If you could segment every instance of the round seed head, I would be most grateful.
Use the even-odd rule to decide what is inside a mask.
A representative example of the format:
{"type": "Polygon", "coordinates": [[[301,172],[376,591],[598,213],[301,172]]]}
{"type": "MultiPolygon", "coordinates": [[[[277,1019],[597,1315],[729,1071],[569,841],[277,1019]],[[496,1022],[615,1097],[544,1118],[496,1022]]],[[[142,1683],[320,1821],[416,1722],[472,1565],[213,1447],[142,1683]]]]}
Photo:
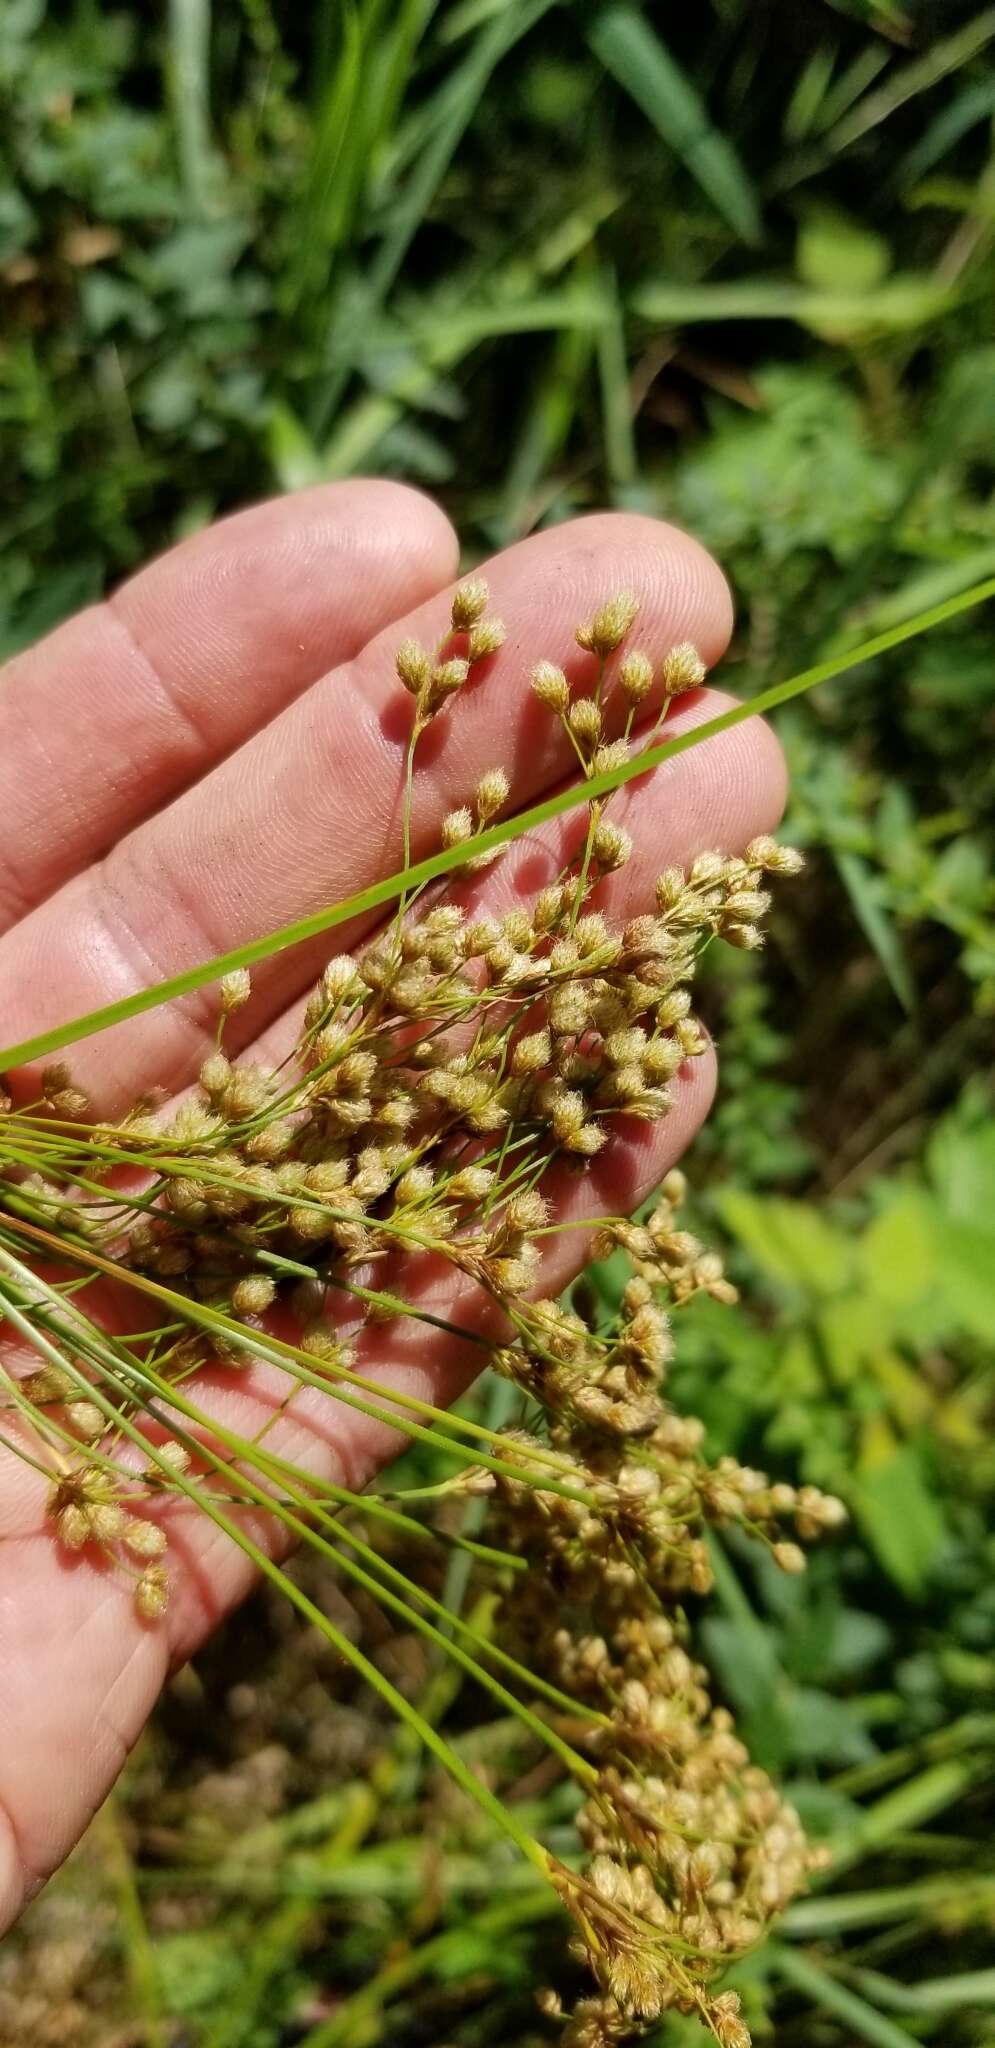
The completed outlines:
{"type": "Polygon", "coordinates": [[[432,673],[430,685],[430,700],[437,703],[459,690],[466,681],[469,673],[469,664],[464,658],[454,657],[436,666],[432,673]]]}
{"type": "Polygon", "coordinates": [[[220,984],[221,1014],[226,1015],[242,1007],[249,999],[251,992],[251,980],[248,968],[240,968],[224,976],[220,984]]]}
{"type": "Polygon", "coordinates": [[[450,848],[456,846],[473,836],[474,824],[469,808],[462,807],[445,816],[442,823],[441,836],[443,847],[450,848]]]}
{"type": "Polygon", "coordinates": [[[101,1435],[106,1425],[103,1414],[94,1402],[83,1399],[68,1403],[66,1409],[66,1419],[79,1436],[88,1442],[93,1441],[101,1435]]]}
{"type": "Polygon", "coordinates": [[[571,705],[568,715],[568,721],[571,729],[577,737],[592,743],[597,741],[600,737],[602,725],[602,715],[599,707],[593,698],[585,697],[577,700],[571,705]]]}
{"type": "Polygon", "coordinates": [[[147,1519],[131,1518],[124,1532],[123,1539],[125,1547],[136,1557],[144,1561],[161,1557],[167,1548],[167,1538],[162,1528],[147,1519]]]}
{"type": "Polygon", "coordinates": [[[622,828],[604,819],[596,829],[593,841],[593,853],[600,867],[606,872],[612,872],[622,867],[629,860],[632,850],[632,837],[622,828]]]}
{"type": "Polygon", "coordinates": [[[761,835],[750,842],[746,850],[746,860],[749,865],[770,873],[778,873],[791,876],[800,872],[804,865],[804,856],[795,848],[780,845],[770,835],[761,835]]]}
{"type": "Polygon", "coordinates": [[[432,662],[429,653],[415,639],[406,639],[398,648],[395,655],[396,672],[405,689],[414,696],[420,695],[428,685],[432,674],[432,662]]]}
{"type": "Polygon", "coordinates": [[[276,1284],[271,1276],[260,1273],[248,1274],[238,1282],[232,1292],[232,1311],[238,1318],[255,1317],[263,1314],[272,1304],[276,1296],[276,1284]]]}
{"type": "Polygon", "coordinates": [[[707,674],[706,667],[697,649],[689,642],[683,642],[674,647],[665,658],[663,665],[663,684],[665,695],[671,697],[701,686],[707,674]]]}
{"type": "Polygon", "coordinates": [[[89,1516],[84,1508],[77,1503],[69,1503],[62,1509],[57,1518],[56,1527],[59,1540],[65,1548],[74,1551],[82,1549],[90,1539],[91,1533],[89,1516]]]}
{"type": "Polygon", "coordinates": [[[648,656],[641,651],[634,650],[628,654],[620,664],[617,675],[618,686],[629,703],[635,705],[641,703],[650,692],[653,682],[653,666],[648,656]]]}
{"type": "Polygon", "coordinates": [[[782,1541],[774,1544],[772,1554],[775,1561],[783,1571],[791,1575],[801,1574],[806,1568],[806,1561],[804,1553],[800,1546],[790,1541],[782,1541]]]}
{"type": "Polygon", "coordinates": [[[153,1621],[161,1619],[167,1610],[169,1598],[169,1582],[165,1569],[160,1565],[150,1563],[143,1572],[138,1582],[135,1593],[135,1603],[138,1612],[143,1619],[153,1621]]]}
{"type": "Polygon", "coordinates": [[[486,617],[479,620],[470,628],[467,644],[467,656],[472,664],[495,653],[503,644],[506,637],[506,629],[503,621],[496,617],[486,617]]]}
{"type": "Polygon", "coordinates": [[[604,658],[621,644],[632,625],[639,609],[638,601],[631,592],[623,591],[615,595],[602,605],[589,623],[576,629],[576,638],[579,646],[604,658]]]}
{"type": "Polygon", "coordinates": [[[551,662],[541,660],[531,671],[531,684],[534,694],[545,707],[556,713],[564,713],[569,703],[569,689],[564,671],[551,662]]]}
{"type": "Polygon", "coordinates": [[[486,772],[478,784],[476,792],[476,806],[479,818],[483,824],[498,813],[508,800],[510,789],[508,776],[502,768],[496,767],[486,772]]]}
{"type": "Polygon", "coordinates": [[[511,1054],[511,1071],[517,1076],[534,1074],[548,1065],[552,1057],[552,1042],[550,1033],[546,1028],[524,1036],[518,1040],[511,1054]]]}
{"type": "Polygon", "coordinates": [[[463,631],[474,625],[483,615],[489,599],[489,590],[486,582],[479,578],[469,580],[458,586],[452,599],[451,618],[454,631],[463,631]]]}

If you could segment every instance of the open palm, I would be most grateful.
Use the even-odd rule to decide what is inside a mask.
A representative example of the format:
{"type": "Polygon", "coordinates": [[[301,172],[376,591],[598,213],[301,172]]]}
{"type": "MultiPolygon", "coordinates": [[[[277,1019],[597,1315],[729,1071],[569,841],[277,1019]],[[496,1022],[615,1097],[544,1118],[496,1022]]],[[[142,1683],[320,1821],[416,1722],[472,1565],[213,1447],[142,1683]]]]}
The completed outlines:
{"type": "MultiPolygon", "coordinates": [[[[188,541],[0,672],[0,1043],[14,1043],[352,893],[399,866],[405,724],[393,667],[393,647],[410,632],[430,644],[445,630],[458,547],[444,516],[420,495],[390,483],[360,482],[321,488],[250,510],[188,541]]],[[[70,1849],[117,1774],[164,1681],[247,1592],[252,1571],[240,1549],[192,1513],[172,1552],[176,1582],[167,1621],[149,1627],[96,1556],[60,1557],[46,1523],[44,1481],[13,1457],[0,1453],[0,1927],[8,1922],[70,1849]]],[[[688,638],[714,663],[729,635],[729,598],[720,572],[695,541],[651,519],[605,514],[552,530],[507,550],[484,570],[508,634],[486,686],[458,700],[433,732],[419,771],[411,832],[414,859],[437,845],[439,820],[496,763],[508,769],[516,809],[570,774],[569,747],[553,721],[534,717],[526,673],[538,654],[569,666],[574,627],[608,591],[625,584],[640,598],[639,638],[654,650],[688,638]]],[[[732,852],[778,821],[785,781],[776,741],[751,720],[627,788],[614,814],[634,828],[637,855],[607,886],[615,910],[637,909],[656,872],[711,845],[732,852]]],[[[195,997],[134,1020],[78,1047],[72,1067],[99,1112],[122,1112],[150,1082],[179,1091],[194,1078],[214,1033],[210,1003],[195,997]]],[[[679,1156],[708,1108],[715,1072],[708,1056],[680,1076],[674,1109],[663,1125],[639,1125],[563,1195],[576,1217],[633,1206],[679,1156]]],[[[305,1387],[267,1438],[272,1448],[357,1485],[397,1446],[393,1433],[305,1387]]],[[[279,1058],[294,1037],[295,1003],[322,962],[322,945],[264,963],[228,1043],[279,1058]]],[[[474,1370],[469,1345],[417,1328],[382,1334],[370,1371],[436,1403],[451,1400],[474,1370]]],[[[259,1364],[232,1385],[205,1373],[199,1399],[247,1435],[281,1403],[281,1374],[259,1364]]],[[[502,906],[560,865],[563,831],[556,825],[516,847],[485,885],[502,906]]],[[[578,1263],[583,1237],[551,1238],[542,1289],[560,1288],[578,1263]]],[[[727,701],[706,690],[679,702],[672,725],[701,722],[727,701]]],[[[336,946],[363,935],[346,927],[336,946]]]]}

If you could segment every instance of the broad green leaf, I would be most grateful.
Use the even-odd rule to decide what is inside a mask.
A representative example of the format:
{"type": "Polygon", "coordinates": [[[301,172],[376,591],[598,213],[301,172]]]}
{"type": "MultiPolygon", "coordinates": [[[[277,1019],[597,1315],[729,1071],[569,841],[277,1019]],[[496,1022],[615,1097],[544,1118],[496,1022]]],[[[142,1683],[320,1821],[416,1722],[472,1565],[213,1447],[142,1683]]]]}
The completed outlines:
{"type": "Polygon", "coordinates": [[[990,1345],[995,1331],[995,1265],[990,1218],[986,1218],[981,1226],[944,1220],[937,1231],[937,1253],[942,1271],[943,1295],[954,1323],[974,1335],[983,1343],[990,1345]]]}
{"type": "Polygon", "coordinates": [[[871,1359],[887,1341],[891,1333],[894,1317],[889,1305],[858,1289],[849,1289],[821,1305],[816,1320],[816,1327],[822,1351],[833,1379],[838,1385],[845,1387],[866,1377],[871,1359]]]}
{"type": "Polygon", "coordinates": [[[952,1117],[943,1120],[936,1128],[929,1146],[928,1159],[931,1176],[946,1215],[952,1220],[970,1224],[975,1231],[995,1236],[995,1123],[964,1130],[952,1117]]]}
{"type": "Polygon", "coordinates": [[[903,1309],[921,1300],[933,1285],[938,1273],[936,1207],[922,1189],[911,1185],[900,1186],[863,1234],[856,1250],[867,1289],[879,1302],[903,1309]]]}
{"type": "Polygon", "coordinates": [[[885,1424],[872,1424],[867,1430],[857,1475],[849,1500],[856,1519],[883,1567],[908,1596],[921,1597],[947,1539],[943,1515],[931,1490],[919,1450],[908,1443],[897,1447],[885,1424]]]}
{"type": "Polygon", "coordinates": [[[796,249],[796,265],[799,276],[804,283],[820,290],[862,293],[880,284],[891,267],[890,250],[883,238],[856,220],[834,210],[821,207],[807,212],[800,229],[796,249]]]}
{"type": "Polygon", "coordinates": [[[724,1224],[770,1277],[786,1286],[819,1295],[832,1295],[847,1286],[853,1274],[853,1252],[847,1238],[810,1205],[781,1199],[758,1197],[736,1189],[725,1189],[717,1199],[724,1224]]]}

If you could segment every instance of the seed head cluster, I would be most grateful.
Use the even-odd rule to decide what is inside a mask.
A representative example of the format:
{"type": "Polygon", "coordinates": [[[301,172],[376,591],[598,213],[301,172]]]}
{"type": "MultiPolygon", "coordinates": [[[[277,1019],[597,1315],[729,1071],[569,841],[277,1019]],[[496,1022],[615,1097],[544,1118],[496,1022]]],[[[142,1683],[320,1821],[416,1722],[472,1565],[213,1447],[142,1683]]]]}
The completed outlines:
{"type": "MultiPolygon", "coordinates": [[[[437,1493],[484,1496],[507,1556],[528,1566],[496,1577],[502,1639],[565,1707],[584,1797],[578,1823],[586,1864],[550,1868],[597,1986],[560,2031],[563,2048],[609,2048],[674,2011],[696,2014],[724,2048],[748,2042],[735,1994],[714,1990],[716,1969],[754,1943],[812,1866],[797,1817],[749,1758],[693,1650],[688,1610],[712,1585],[708,1531],[724,1525],[750,1534],[790,1573],[805,1563],[801,1545],[840,1520],[839,1502],[705,1454],[702,1424],[673,1410],[666,1393],[676,1320],[694,1298],[736,1301],[719,1257],[681,1223],[684,1177],[672,1171],[648,1215],[602,1217],[595,1252],[629,1261],[618,1313],[606,1328],[543,1290],[544,1255],[557,1223],[550,1191],[570,1189],[625,1131],[666,1118],[686,1068],[708,1044],[693,1003],[698,959],[711,940],[757,948],[773,876],[796,872],[800,857],[764,835],[738,853],[711,851],[658,873],[639,911],[617,909],[633,842],[602,796],[588,802],[559,868],[534,894],[511,903],[474,876],[493,849],[474,847],[454,880],[416,891],[381,933],[330,959],[306,1003],[293,1052],[275,1067],[227,1050],[230,1023],[252,995],[244,969],[221,982],[218,1037],[191,1096],[169,1110],[149,1094],[119,1123],[95,1121],[65,1068],[46,1070],[39,1101],[18,1109],[0,1101],[0,1245],[60,1234],[69,1265],[97,1252],[128,1283],[172,1304],[164,1329],[128,1347],[83,1340],[79,1308],[44,1294],[42,1363],[28,1380],[5,1379],[6,1398],[51,1470],[50,1525],[64,1551],[99,1553],[133,1576],[138,1611],[151,1622],[164,1611],[170,1586],[164,1499],[199,1475],[196,1448],[169,1437],[138,1466],[119,1460],[125,1414],[140,1415],[143,1374],[182,1388],[205,1360],[238,1373],[278,1315],[296,1317],[288,1371],[334,1395],[356,1382],[358,1349],[385,1319],[423,1316],[418,1275],[445,1266],[477,1343],[485,1332],[494,1368],[520,1391],[522,1418],[437,1493]],[[100,1378],[108,1354],[120,1377],[100,1378]]],[[[531,669],[533,697],[562,733],[585,778],[640,756],[675,697],[701,684],[705,665],[690,644],[651,655],[626,645],[639,606],[627,592],[609,597],[577,632],[576,675],[545,659],[531,669]]],[[[396,652],[397,677],[413,703],[408,792],[418,740],[505,639],[482,580],[457,588],[446,635],[433,650],[409,639],[396,652]]],[[[475,841],[510,804],[510,777],[496,763],[440,821],[444,848],[475,841]]]]}

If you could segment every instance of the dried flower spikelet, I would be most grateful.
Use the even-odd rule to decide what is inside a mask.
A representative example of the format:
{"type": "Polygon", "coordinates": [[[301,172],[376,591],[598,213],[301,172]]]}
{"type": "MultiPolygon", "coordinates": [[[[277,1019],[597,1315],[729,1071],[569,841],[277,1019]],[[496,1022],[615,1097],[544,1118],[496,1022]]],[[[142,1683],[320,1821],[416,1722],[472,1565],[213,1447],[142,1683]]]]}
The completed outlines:
{"type": "Polygon", "coordinates": [[[231,1079],[232,1073],[231,1064],[225,1054],[219,1050],[208,1056],[201,1066],[199,1077],[201,1086],[212,1103],[223,1095],[231,1079]]]}
{"type": "Polygon", "coordinates": [[[134,1517],[129,1520],[123,1532],[122,1541],[127,1550],[135,1557],[143,1561],[150,1561],[161,1557],[167,1549],[167,1538],[161,1526],[147,1519],[134,1517]]]}
{"type": "Polygon", "coordinates": [[[652,689],[654,672],[650,658],[641,650],[632,650],[620,663],[617,673],[617,682],[622,693],[630,704],[636,705],[642,702],[652,689]]]}
{"type": "Polygon", "coordinates": [[[106,1425],[104,1416],[100,1408],[93,1402],[83,1399],[70,1401],[66,1407],[66,1420],[73,1429],[84,1441],[93,1442],[104,1432],[106,1425]]]}
{"type": "Polygon", "coordinates": [[[427,694],[430,706],[436,706],[459,690],[466,681],[469,673],[469,663],[464,659],[456,656],[440,663],[433,669],[427,694]]]}
{"type": "Polygon", "coordinates": [[[510,783],[506,772],[499,766],[487,771],[480,779],[475,794],[476,809],[481,825],[485,824],[501,810],[507,801],[510,791],[510,783]]]}
{"type": "Polygon", "coordinates": [[[792,847],[782,845],[769,835],[761,835],[750,842],[746,849],[745,857],[748,864],[768,873],[794,876],[801,872],[805,864],[804,857],[800,851],[792,847]]]}
{"type": "Polygon", "coordinates": [[[591,760],[591,772],[595,775],[611,771],[625,763],[629,758],[629,744],[623,737],[596,748],[591,760]]]}
{"type": "Polygon", "coordinates": [[[570,707],[568,715],[568,723],[575,736],[589,743],[596,743],[600,738],[602,727],[602,714],[600,708],[592,697],[583,697],[576,700],[570,707]]]}
{"type": "Polygon", "coordinates": [[[454,631],[464,631],[474,625],[482,616],[486,609],[489,599],[488,585],[483,579],[475,578],[467,581],[457,587],[454,593],[451,610],[451,623],[454,631]]]}
{"type": "Polygon", "coordinates": [[[602,820],[597,826],[593,835],[593,853],[600,867],[606,872],[613,872],[627,863],[632,853],[632,840],[630,834],[610,821],[602,820]]]}
{"type": "Polygon", "coordinates": [[[672,648],[663,661],[662,676],[664,692],[668,698],[701,687],[707,674],[706,666],[699,652],[691,642],[683,642],[672,648]]]}
{"type": "Polygon", "coordinates": [[[424,693],[431,679],[433,666],[431,655],[417,640],[411,638],[402,642],[395,652],[395,666],[398,677],[404,687],[411,695],[418,697],[424,693]]]}
{"type": "Polygon", "coordinates": [[[251,977],[248,969],[243,967],[232,971],[223,977],[220,984],[220,1004],[222,1015],[226,1016],[244,1006],[249,1000],[251,993],[251,977]]]}
{"type": "Polygon", "coordinates": [[[782,1571],[790,1575],[802,1574],[806,1568],[806,1560],[804,1552],[798,1544],[788,1541],[778,1541],[772,1547],[772,1556],[782,1571]]]}
{"type": "Polygon", "coordinates": [[[167,1611],[169,1600],[169,1578],[163,1566],[153,1563],[146,1566],[137,1583],[135,1591],[135,1605],[140,1616],[145,1620],[154,1621],[161,1619],[167,1611]]]}
{"type": "Polygon", "coordinates": [[[567,709],[570,699],[567,679],[562,668],[548,661],[540,661],[531,671],[531,687],[538,700],[549,710],[562,715],[567,709]]]}
{"type": "Polygon", "coordinates": [[[95,1541],[104,1545],[116,1543],[122,1535],[125,1525],[125,1514],[119,1503],[107,1500],[94,1502],[88,1509],[91,1533],[95,1541]]]}
{"type": "Polygon", "coordinates": [[[465,806],[447,814],[443,819],[440,836],[443,847],[450,848],[461,844],[474,835],[474,821],[469,809],[465,806]]]}
{"type": "Polygon", "coordinates": [[[81,1550],[91,1539],[90,1520],[85,1508],[77,1502],[69,1502],[62,1508],[57,1517],[56,1524],[57,1536],[64,1547],[72,1551],[81,1550]]]}
{"type": "Polygon", "coordinates": [[[160,1462],[151,1462],[144,1468],[143,1477],[147,1485],[160,1485],[168,1483],[168,1473],[186,1474],[191,1464],[190,1454],[186,1447],[174,1439],[167,1439],[158,1447],[157,1457],[160,1462]],[[167,1467],[164,1473],[162,1466],[167,1467]]]}
{"type": "Polygon", "coordinates": [[[29,1400],[38,1405],[72,1399],[77,1383],[65,1368],[52,1364],[48,1364],[31,1374],[21,1381],[21,1390],[29,1400]]]}
{"type": "Polygon", "coordinates": [[[575,637],[579,646],[604,657],[616,650],[631,628],[639,609],[638,601],[631,592],[622,591],[605,602],[587,624],[577,628],[575,637]]]}
{"type": "Polygon", "coordinates": [[[552,1039],[548,1029],[544,1028],[536,1032],[525,1035],[518,1040],[511,1053],[511,1072],[517,1076],[532,1075],[547,1067],[552,1059],[552,1039]]]}
{"type": "Polygon", "coordinates": [[[504,643],[506,636],[506,628],[503,621],[495,616],[481,618],[470,628],[467,640],[467,657],[472,664],[484,659],[497,652],[504,643]]]}
{"type": "Polygon", "coordinates": [[[231,1299],[232,1311],[239,1319],[262,1316],[276,1298],[276,1283],[271,1276],[260,1273],[252,1273],[241,1279],[233,1289],[231,1299]]]}

